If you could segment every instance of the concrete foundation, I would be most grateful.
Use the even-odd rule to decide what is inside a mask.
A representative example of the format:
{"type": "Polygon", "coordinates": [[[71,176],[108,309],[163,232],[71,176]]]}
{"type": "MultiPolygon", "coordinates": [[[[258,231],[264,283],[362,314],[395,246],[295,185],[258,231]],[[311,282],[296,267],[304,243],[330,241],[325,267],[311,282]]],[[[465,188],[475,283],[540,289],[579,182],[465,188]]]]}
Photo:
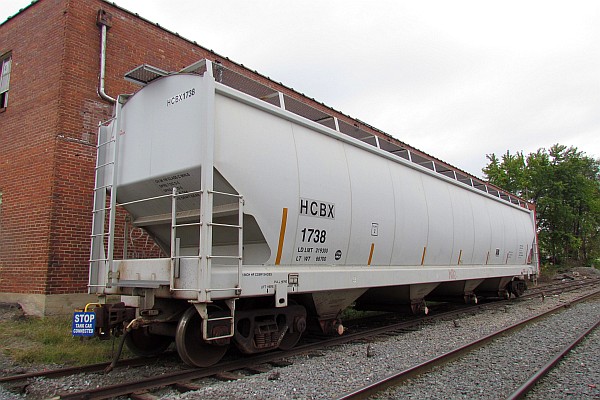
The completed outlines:
{"type": "Polygon", "coordinates": [[[97,302],[97,296],[83,293],[75,294],[64,294],[50,295],[36,294],[14,293],[0,293],[0,302],[7,303],[19,303],[23,309],[26,315],[38,316],[61,315],[66,315],[70,314],[77,308],[82,308],[88,303],[97,302]]]}

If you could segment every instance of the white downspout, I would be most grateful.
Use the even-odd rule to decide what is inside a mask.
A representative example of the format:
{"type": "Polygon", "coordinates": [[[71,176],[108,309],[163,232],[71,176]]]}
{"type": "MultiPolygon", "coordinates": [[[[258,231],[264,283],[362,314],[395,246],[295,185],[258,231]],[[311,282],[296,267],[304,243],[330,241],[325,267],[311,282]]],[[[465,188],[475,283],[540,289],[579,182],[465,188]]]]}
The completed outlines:
{"type": "Polygon", "coordinates": [[[105,91],[105,80],[106,58],[106,52],[107,30],[107,26],[105,23],[101,23],[101,41],[100,64],[100,72],[98,92],[101,98],[114,104],[117,100],[108,95],[105,91]]]}

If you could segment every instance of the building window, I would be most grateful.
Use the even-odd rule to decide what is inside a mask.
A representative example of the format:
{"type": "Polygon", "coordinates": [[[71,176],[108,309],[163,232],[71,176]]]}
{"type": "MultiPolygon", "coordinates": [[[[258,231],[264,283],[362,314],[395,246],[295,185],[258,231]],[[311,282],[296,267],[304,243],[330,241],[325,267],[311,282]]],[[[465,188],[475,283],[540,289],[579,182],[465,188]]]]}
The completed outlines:
{"type": "Polygon", "coordinates": [[[1,66],[0,85],[0,109],[6,108],[8,104],[8,100],[9,86],[11,67],[12,60],[11,53],[0,57],[1,66]]]}

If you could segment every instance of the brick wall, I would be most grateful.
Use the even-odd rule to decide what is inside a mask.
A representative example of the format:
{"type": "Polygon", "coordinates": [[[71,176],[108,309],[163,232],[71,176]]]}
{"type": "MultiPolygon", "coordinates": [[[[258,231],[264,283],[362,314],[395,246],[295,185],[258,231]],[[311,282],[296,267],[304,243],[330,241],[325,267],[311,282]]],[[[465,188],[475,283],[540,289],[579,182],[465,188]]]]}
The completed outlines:
{"type": "Polygon", "coordinates": [[[58,123],[59,96],[65,17],[63,0],[45,0],[0,26],[0,53],[12,51],[12,68],[8,107],[0,115],[0,190],[3,194],[0,222],[0,289],[5,292],[46,293],[46,274],[48,266],[53,172],[51,167],[54,163],[55,134],[58,123]]]}

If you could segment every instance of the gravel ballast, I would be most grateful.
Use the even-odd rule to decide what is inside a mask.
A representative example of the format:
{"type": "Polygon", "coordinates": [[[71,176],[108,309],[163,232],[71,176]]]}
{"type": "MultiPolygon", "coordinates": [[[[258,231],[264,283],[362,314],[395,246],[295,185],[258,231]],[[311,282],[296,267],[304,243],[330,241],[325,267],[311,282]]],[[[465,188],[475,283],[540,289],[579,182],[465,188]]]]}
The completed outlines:
{"type": "MultiPolygon", "coordinates": [[[[506,398],[528,378],[563,348],[578,336],[581,330],[594,324],[600,315],[600,301],[591,303],[579,304],[528,326],[517,332],[495,340],[491,343],[445,366],[438,368],[411,381],[394,390],[388,391],[384,397],[395,398],[424,398],[433,399],[466,398],[491,399],[506,398]]],[[[570,395],[577,397],[589,393],[588,380],[571,381],[572,390],[570,395]]],[[[587,353],[586,358],[596,358],[597,350],[592,353],[587,353]]]]}
{"type": "MultiPolygon", "coordinates": [[[[334,398],[398,371],[427,360],[443,352],[453,349],[535,313],[540,309],[558,304],[562,300],[556,297],[542,301],[538,298],[502,309],[464,317],[456,324],[452,321],[443,321],[425,325],[420,330],[368,344],[350,344],[325,352],[322,357],[296,357],[291,359],[295,365],[279,370],[279,380],[273,381],[262,375],[232,382],[221,382],[206,387],[201,390],[177,396],[181,398],[225,399],[246,398],[287,398],[291,399],[320,398],[334,398]],[[367,357],[367,346],[374,356],[367,357]]],[[[538,363],[542,365],[546,357],[562,348],[565,340],[558,340],[574,330],[581,323],[588,324],[600,316],[600,301],[596,301],[574,306],[509,336],[481,349],[473,355],[457,360],[448,366],[443,376],[438,373],[425,375],[402,387],[400,391],[387,393],[381,398],[420,398],[437,399],[470,398],[495,399],[504,397],[499,393],[509,394],[522,383],[506,383],[506,376],[528,377],[538,363]]],[[[163,398],[172,398],[176,393],[172,393],[163,398]]]]}
{"type": "Polygon", "coordinates": [[[584,399],[600,399],[600,332],[598,328],[575,348],[528,394],[527,398],[534,400],[557,399],[571,399],[575,398],[584,399]]]}

